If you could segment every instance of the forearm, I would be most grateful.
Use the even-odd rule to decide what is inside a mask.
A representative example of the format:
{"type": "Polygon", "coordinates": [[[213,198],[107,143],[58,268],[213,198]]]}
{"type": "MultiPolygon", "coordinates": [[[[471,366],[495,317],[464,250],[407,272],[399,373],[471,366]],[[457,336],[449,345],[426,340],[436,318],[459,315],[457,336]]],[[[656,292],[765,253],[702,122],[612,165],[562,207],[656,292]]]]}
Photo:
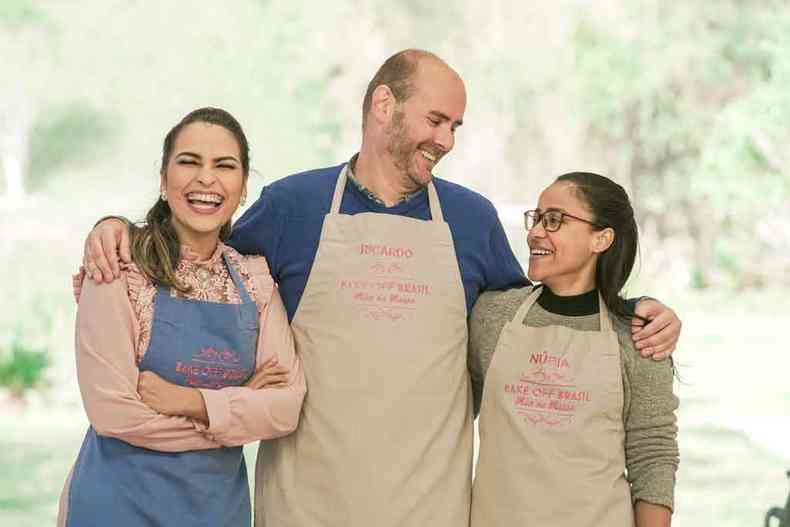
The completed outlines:
{"type": "Polygon", "coordinates": [[[98,435],[118,439],[138,447],[164,452],[178,452],[219,448],[223,445],[209,437],[206,432],[205,428],[201,429],[199,423],[189,418],[176,416],[169,416],[153,413],[144,421],[122,427],[100,422],[92,423],[98,435]]]}
{"type": "Polygon", "coordinates": [[[283,436],[293,431],[297,426],[306,389],[305,377],[301,361],[296,354],[294,340],[283,304],[278,292],[274,289],[267,304],[260,314],[256,361],[258,370],[264,368],[268,361],[276,358],[277,362],[289,370],[287,386],[256,389],[245,386],[227,387],[217,390],[201,389],[209,420],[209,434],[224,445],[235,446],[262,439],[269,439],[283,436]]]}
{"type": "Polygon", "coordinates": [[[206,403],[209,420],[208,434],[224,446],[237,446],[259,440],[270,439],[284,436],[294,431],[298,423],[303,399],[305,394],[303,374],[299,366],[298,377],[293,384],[281,388],[277,387],[256,389],[245,387],[228,387],[218,390],[201,390],[206,403]]]}
{"type": "Polygon", "coordinates": [[[85,376],[80,376],[84,405],[90,422],[99,435],[119,439],[136,446],[160,451],[173,452],[217,448],[222,446],[206,434],[207,426],[202,422],[186,414],[199,415],[199,406],[194,397],[203,401],[196,389],[189,402],[185,404],[185,411],[181,414],[166,415],[158,412],[144,403],[130,385],[122,387],[125,383],[121,381],[119,390],[108,386],[99,386],[94,381],[90,387],[85,386],[89,382],[85,376]]]}
{"type": "Polygon", "coordinates": [[[657,505],[643,501],[637,501],[634,507],[635,523],[636,527],[669,527],[671,524],[672,511],[665,506],[657,505]]]}
{"type": "Polygon", "coordinates": [[[76,356],[77,374],[83,402],[89,421],[99,435],[120,439],[134,445],[161,451],[179,451],[212,448],[221,446],[204,435],[205,426],[184,417],[172,417],[159,414],[143,402],[137,391],[139,373],[135,358],[135,344],[138,334],[138,326],[127,295],[127,281],[125,275],[122,279],[109,284],[87,283],[77,312],[76,337],[76,356]]]}
{"type": "Polygon", "coordinates": [[[183,388],[180,396],[178,399],[179,407],[172,415],[179,415],[196,420],[208,426],[209,418],[205,401],[199,390],[194,388],[183,388]]]}

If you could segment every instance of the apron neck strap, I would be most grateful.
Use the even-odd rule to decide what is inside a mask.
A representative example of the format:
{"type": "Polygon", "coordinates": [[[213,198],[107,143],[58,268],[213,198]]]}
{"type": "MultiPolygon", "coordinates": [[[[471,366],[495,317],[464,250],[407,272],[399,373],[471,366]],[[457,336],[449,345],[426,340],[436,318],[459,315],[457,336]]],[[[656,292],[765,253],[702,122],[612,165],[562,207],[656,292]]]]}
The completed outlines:
{"type": "MultiPolygon", "coordinates": [[[[349,165],[345,164],[338,177],[334,191],[329,213],[332,214],[338,214],[339,212],[348,177],[348,171],[349,165]]],[[[432,180],[427,186],[428,197],[432,221],[444,222],[443,215],[436,190],[432,180]]]]}
{"type": "Polygon", "coordinates": [[[227,254],[223,252],[222,256],[231,278],[242,300],[245,304],[253,302],[238,272],[228,259],[227,254]]]}
{"type": "Polygon", "coordinates": [[[427,188],[431,217],[433,221],[442,222],[444,221],[443,215],[440,204],[437,192],[434,184],[432,180],[428,183],[427,188]]]}
{"type": "Polygon", "coordinates": [[[529,310],[539,297],[543,289],[542,286],[536,286],[519,308],[513,318],[512,321],[517,324],[521,324],[526,316],[529,310]]]}
{"type": "Polygon", "coordinates": [[[600,331],[612,331],[612,325],[608,310],[599,291],[598,295],[599,299],[600,331]]]}
{"type": "Polygon", "coordinates": [[[341,203],[347,180],[347,173],[349,165],[347,163],[341,171],[338,177],[334,191],[333,197],[329,213],[332,214],[338,214],[339,212],[341,203]]]}

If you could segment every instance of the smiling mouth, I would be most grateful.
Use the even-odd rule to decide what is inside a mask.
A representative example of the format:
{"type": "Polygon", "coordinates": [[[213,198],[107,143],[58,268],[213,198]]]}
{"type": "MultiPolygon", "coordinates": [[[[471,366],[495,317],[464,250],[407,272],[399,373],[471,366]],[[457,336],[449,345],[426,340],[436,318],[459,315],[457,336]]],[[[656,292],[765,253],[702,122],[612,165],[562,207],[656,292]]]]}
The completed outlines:
{"type": "Polygon", "coordinates": [[[554,254],[552,253],[554,252],[547,249],[536,248],[534,248],[530,250],[530,257],[539,257],[548,256],[554,254]]]}
{"type": "Polygon", "coordinates": [[[419,150],[419,151],[423,157],[434,163],[436,163],[438,157],[431,153],[424,150],[419,150]]]}
{"type": "Polygon", "coordinates": [[[186,199],[189,205],[202,212],[211,212],[219,209],[223,203],[225,198],[219,194],[213,193],[207,193],[191,192],[186,195],[186,199]]]}

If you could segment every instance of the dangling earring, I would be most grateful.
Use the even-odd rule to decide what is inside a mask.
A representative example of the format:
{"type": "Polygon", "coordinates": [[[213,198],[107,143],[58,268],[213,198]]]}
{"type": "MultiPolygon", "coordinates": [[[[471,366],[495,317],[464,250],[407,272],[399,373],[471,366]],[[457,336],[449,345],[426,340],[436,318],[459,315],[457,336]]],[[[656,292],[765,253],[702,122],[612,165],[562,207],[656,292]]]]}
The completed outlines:
{"type": "Polygon", "coordinates": [[[160,194],[160,197],[162,201],[167,201],[167,194],[165,190],[162,190],[160,194]]]}

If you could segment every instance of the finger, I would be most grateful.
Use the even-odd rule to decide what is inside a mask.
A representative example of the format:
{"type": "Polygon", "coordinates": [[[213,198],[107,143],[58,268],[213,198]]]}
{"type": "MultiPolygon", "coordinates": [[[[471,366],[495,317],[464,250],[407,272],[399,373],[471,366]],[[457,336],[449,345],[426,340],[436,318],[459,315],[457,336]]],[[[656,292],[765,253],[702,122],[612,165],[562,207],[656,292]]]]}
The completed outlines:
{"type": "Polygon", "coordinates": [[[657,361],[662,361],[668,359],[674,352],[676,348],[672,348],[665,351],[658,351],[651,356],[652,360],[657,361]]]}
{"type": "Polygon", "coordinates": [[[641,317],[651,319],[655,317],[665,310],[665,306],[656,300],[651,298],[645,298],[638,302],[635,307],[635,313],[641,317]]]}
{"type": "Polygon", "coordinates": [[[96,265],[91,261],[86,266],[86,276],[91,280],[97,283],[102,283],[102,276],[100,271],[96,265]]]}
{"type": "Polygon", "coordinates": [[[288,380],[288,376],[283,374],[284,375],[280,375],[270,376],[266,379],[264,386],[271,386],[279,384],[287,384],[288,380]]]}
{"type": "Polygon", "coordinates": [[[646,322],[638,318],[635,317],[631,319],[631,328],[632,334],[633,334],[641,330],[646,324],[646,322]]]}
{"type": "Polygon", "coordinates": [[[280,372],[278,373],[271,373],[264,377],[264,382],[267,384],[274,382],[278,382],[274,380],[289,379],[289,372],[280,372]]]}
{"type": "Polygon", "coordinates": [[[290,371],[290,369],[284,366],[278,365],[269,365],[269,361],[266,361],[256,372],[253,376],[247,383],[250,383],[265,377],[268,375],[277,374],[288,374],[290,371]]]}
{"type": "Polygon", "coordinates": [[[119,251],[121,260],[127,263],[131,263],[131,255],[129,229],[125,224],[124,227],[121,231],[120,240],[119,251]]]}
{"type": "Polygon", "coordinates": [[[93,280],[100,283],[106,278],[107,282],[111,282],[112,272],[111,266],[104,253],[100,236],[92,233],[90,237],[89,260],[86,267],[91,274],[93,280]]]}
{"type": "Polygon", "coordinates": [[[671,324],[673,319],[669,316],[661,315],[649,321],[645,326],[633,334],[633,338],[635,342],[647,339],[653,336],[667,327],[671,324]]]}
{"type": "Polygon", "coordinates": [[[640,350],[649,347],[655,347],[666,344],[674,345],[677,341],[678,333],[673,327],[671,323],[653,332],[652,335],[642,338],[636,342],[636,347],[640,350]]]}
{"type": "Polygon", "coordinates": [[[72,280],[73,296],[76,303],[79,303],[79,299],[85,273],[83,266],[80,266],[79,270],[76,274],[72,275],[72,280]]]}
{"type": "Polygon", "coordinates": [[[268,375],[251,384],[250,387],[257,389],[267,387],[278,384],[286,384],[288,381],[288,375],[268,375]]]}
{"type": "Polygon", "coordinates": [[[119,277],[120,273],[118,258],[118,254],[117,241],[113,230],[109,229],[102,229],[101,234],[102,253],[109,265],[110,276],[106,275],[106,271],[103,267],[101,271],[105,274],[105,278],[109,283],[115,278],[119,277]]]}
{"type": "Polygon", "coordinates": [[[290,372],[290,369],[286,367],[277,365],[273,366],[268,366],[264,364],[261,369],[260,369],[254,374],[253,379],[262,378],[268,375],[286,374],[290,372]]]}
{"type": "Polygon", "coordinates": [[[638,351],[643,358],[651,357],[657,360],[661,360],[667,357],[671,354],[674,349],[675,345],[672,343],[666,343],[653,346],[646,347],[638,351]]]}
{"type": "Polygon", "coordinates": [[[90,234],[86,239],[84,245],[82,269],[85,269],[86,274],[89,279],[95,282],[101,282],[101,275],[97,274],[99,269],[95,266],[92,248],[92,237],[90,234]]]}

